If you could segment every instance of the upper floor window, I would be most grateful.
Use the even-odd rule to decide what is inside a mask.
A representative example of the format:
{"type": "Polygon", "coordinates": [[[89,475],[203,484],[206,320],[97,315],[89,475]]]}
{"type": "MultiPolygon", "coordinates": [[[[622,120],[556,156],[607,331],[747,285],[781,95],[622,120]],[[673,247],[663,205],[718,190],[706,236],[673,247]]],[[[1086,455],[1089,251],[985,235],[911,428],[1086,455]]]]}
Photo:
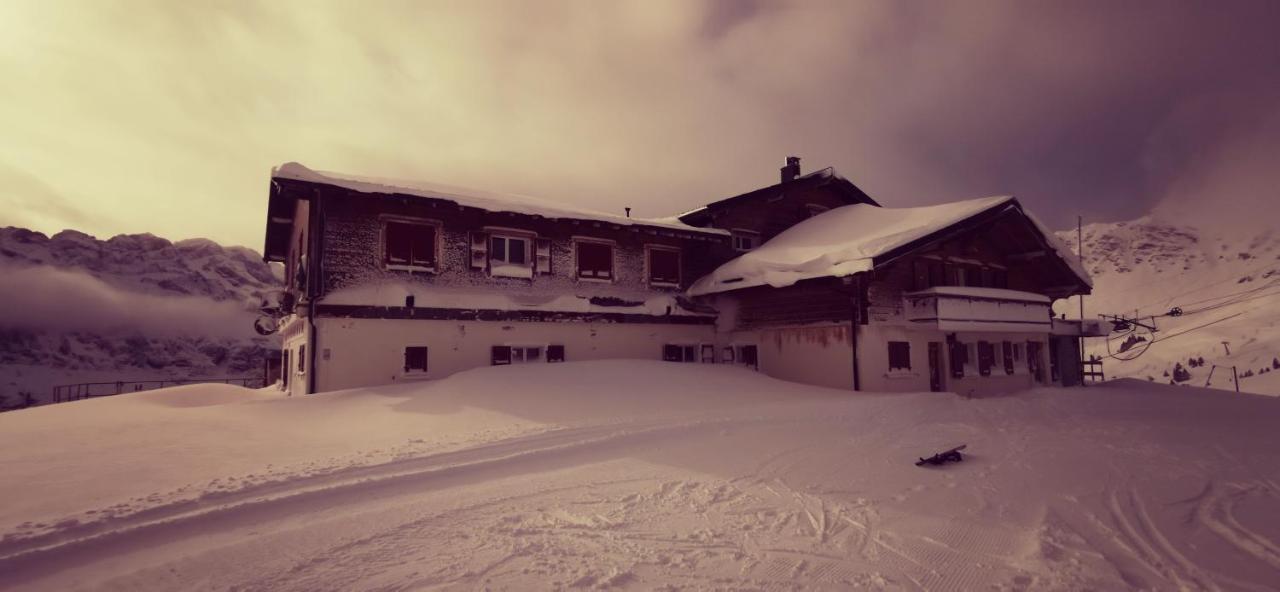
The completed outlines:
{"type": "Polygon", "coordinates": [[[756,232],[735,230],[731,232],[732,245],[735,251],[749,251],[755,249],[759,244],[760,236],[756,232]]]}
{"type": "Polygon", "coordinates": [[[611,280],[614,276],[613,263],[613,245],[607,242],[587,241],[575,241],[575,255],[578,278],[603,279],[611,280]]]}
{"type": "Polygon", "coordinates": [[[532,278],[533,268],[530,255],[530,248],[531,238],[525,237],[493,234],[489,238],[489,250],[490,274],[495,276],[532,278]]]}
{"type": "Polygon", "coordinates": [[[652,284],[678,286],[681,280],[680,269],[680,250],[675,248],[649,245],[646,247],[647,257],[648,280],[652,284]]]}
{"type": "Polygon", "coordinates": [[[437,227],[434,223],[399,220],[385,220],[383,228],[384,255],[383,260],[385,266],[389,268],[410,268],[435,270],[437,260],[437,227]]]}

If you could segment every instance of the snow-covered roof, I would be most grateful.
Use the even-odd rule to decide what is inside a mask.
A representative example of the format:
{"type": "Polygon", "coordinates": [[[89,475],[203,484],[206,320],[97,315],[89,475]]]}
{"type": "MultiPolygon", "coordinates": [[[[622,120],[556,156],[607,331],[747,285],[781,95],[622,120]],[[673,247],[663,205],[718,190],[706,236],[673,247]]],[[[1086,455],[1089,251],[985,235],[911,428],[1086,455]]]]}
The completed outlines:
{"type": "Polygon", "coordinates": [[[727,235],[728,231],[690,226],[673,218],[650,219],[629,217],[581,208],[535,197],[486,191],[441,184],[350,175],[324,171],[316,171],[294,161],[274,168],[271,177],[332,185],[363,193],[403,194],[420,197],[452,201],[461,205],[497,212],[509,212],[555,219],[572,219],[602,221],[620,225],[635,225],[657,227],[696,233],[727,235]]]}
{"type": "MultiPolygon", "coordinates": [[[[1013,196],[996,196],[914,208],[887,208],[861,204],[839,207],[804,221],[788,229],[754,250],[724,264],[692,285],[688,291],[692,296],[758,286],[785,287],[803,280],[821,277],[841,277],[872,270],[875,265],[874,258],[991,210],[1017,203],[1013,196]]],[[[1049,230],[1028,214],[1027,218],[1033,223],[1082,281],[1091,284],[1089,277],[1072,252],[1059,242],[1049,230]]]]}

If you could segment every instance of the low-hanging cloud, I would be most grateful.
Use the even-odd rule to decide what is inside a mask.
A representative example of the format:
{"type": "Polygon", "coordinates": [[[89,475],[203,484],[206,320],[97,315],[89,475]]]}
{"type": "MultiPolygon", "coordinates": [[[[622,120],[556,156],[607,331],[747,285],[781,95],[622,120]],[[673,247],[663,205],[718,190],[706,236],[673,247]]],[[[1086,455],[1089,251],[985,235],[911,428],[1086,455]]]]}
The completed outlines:
{"type": "Polygon", "coordinates": [[[243,338],[255,335],[251,325],[254,316],[235,302],[188,296],[168,296],[127,291],[110,285],[84,272],[66,269],[0,264],[0,276],[5,278],[0,284],[0,327],[45,331],[86,332],[104,334],[141,334],[152,337],[197,336],[220,338],[243,338]]]}

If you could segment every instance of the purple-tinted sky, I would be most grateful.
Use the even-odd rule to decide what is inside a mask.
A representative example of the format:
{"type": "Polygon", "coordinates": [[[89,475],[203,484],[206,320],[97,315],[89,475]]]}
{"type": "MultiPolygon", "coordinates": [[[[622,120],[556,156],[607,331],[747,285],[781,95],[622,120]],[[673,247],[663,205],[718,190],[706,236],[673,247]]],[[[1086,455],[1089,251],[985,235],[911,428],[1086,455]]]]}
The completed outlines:
{"type": "Polygon", "coordinates": [[[1133,218],[1163,200],[1173,213],[1203,201],[1252,212],[1280,201],[1280,2],[993,2],[519,2],[67,2],[0,2],[0,200],[0,222],[51,231],[70,226],[101,235],[147,231],[175,238],[207,236],[223,242],[260,246],[269,169],[292,159],[317,169],[424,180],[534,195],[613,211],[630,204],[641,217],[666,215],[775,181],[784,155],[800,155],[806,170],[832,165],[887,206],[913,205],[1013,192],[1052,226],[1071,226],[1077,212],[1094,221],[1133,218]]]}

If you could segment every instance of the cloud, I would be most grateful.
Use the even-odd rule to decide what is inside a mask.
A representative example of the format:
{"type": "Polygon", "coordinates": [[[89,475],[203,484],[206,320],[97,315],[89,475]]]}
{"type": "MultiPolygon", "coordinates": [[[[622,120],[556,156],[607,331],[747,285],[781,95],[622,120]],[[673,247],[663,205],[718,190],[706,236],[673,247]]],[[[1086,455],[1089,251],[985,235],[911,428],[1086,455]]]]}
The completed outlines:
{"type": "Polygon", "coordinates": [[[109,285],[83,272],[47,267],[31,267],[0,264],[0,273],[6,278],[0,285],[0,327],[35,330],[80,331],[108,334],[140,333],[149,336],[173,336],[180,335],[241,338],[255,335],[251,326],[254,316],[235,303],[198,297],[164,296],[125,291],[109,285]]]}
{"type": "Polygon", "coordinates": [[[639,216],[661,216],[775,181],[783,156],[799,153],[807,170],[832,164],[888,206],[1013,192],[1051,223],[1062,224],[1082,211],[1091,219],[1137,216],[1165,191],[1170,173],[1146,167],[1160,128],[1179,104],[1226,88],[1246,97],[1276,86],[1280,46],[1272,40],[1280,5],[1273,2],[1200,3],[858,2],[373,2],[186,3],[134,1],[89,4],[32,0],[0,3],[0,72],[13,92],[0,93],[0,160],[48,180],[94,220],[111,218],[95,233],[149,232],[176,237],[207,236],[231,244],[260,244],[269,166],[295,160],[316,168],[431,181],[542,196],[613,211],[632,205],[639,216]]]}

